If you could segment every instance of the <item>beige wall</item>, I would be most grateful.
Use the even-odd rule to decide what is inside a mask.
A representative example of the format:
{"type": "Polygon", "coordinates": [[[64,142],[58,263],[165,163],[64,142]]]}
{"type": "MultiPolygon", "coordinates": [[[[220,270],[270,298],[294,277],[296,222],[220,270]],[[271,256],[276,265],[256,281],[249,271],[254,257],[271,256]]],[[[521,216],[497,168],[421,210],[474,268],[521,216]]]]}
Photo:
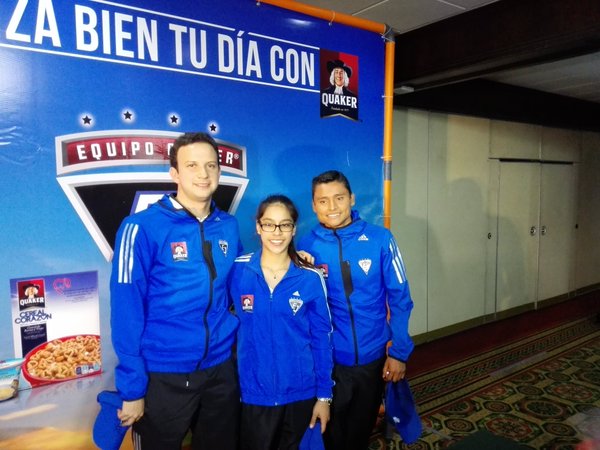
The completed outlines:
{"type": "MultiPolygon", "coordinates": [[[[572,254],[564,256],[570,282],[565,293],[600,283],[600,182],[600,135],[507,122],[405,109],[395,109],[393,125],[392,207],[392,229],[401,247],[407,268],[415,306],[410,325],[411,334],[418,335],[461,325],[470,326],[491,318],[498,309],[496,301],[497,284],[499,182],[502,163],[499,158],[519,158],[570,163],[564,166],[577,174],[573,178],[578,199],[565,209],[579,228],[573,227],[572,254]]],[[[536,308],[538,297],[524,301],[536,308]]]]}
{"type": "Polygon", "coordinates": [[[575,288],[581,289],[594,284],[600,283],[600,133],[582,133],[582,158],[579,172],[578,199],[579,206],[577,240],[577,257],[575,279],[575,288]]]}

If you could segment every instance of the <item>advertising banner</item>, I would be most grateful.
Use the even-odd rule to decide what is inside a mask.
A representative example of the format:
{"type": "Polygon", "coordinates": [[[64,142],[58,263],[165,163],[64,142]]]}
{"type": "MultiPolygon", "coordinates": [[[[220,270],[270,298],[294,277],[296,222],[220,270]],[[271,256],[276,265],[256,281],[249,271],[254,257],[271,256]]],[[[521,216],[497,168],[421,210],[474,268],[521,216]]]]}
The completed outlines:
{"type": "MultiPolygon", "coordinates": [[[[252,0],[183,0],[172,2],[153,0],[3,0],[0,11],[0,185],[4,195],[0,197],[3,257],[0,276],[10,288],[0,306],[0,360],[26,357],[32,350],[66,336],[100,336],[102,374],[19,392],[17,397],[0,403],[0,428],[13,430],[7,435],[18,436],[21,421],[11,419],[14,410],[37,411],[41,401],[57,406],[57,414],[30,415],[27,421],[28,430],[47,427],[88,432],[98,407],[94,397],[100,389],[113,387],[112,373],[116,362],[110,340],[109,277],[116,230],[124,216],[140,210],[175,188],[168,174],[168,153],[174,139],[185,131],[209,132],[219,144],[222,174],[215,200],[219,206],[237,217],[246,252],[257,248],[254,217],[257,205],[266,196],[277,192],[290,196],[300,211],[297,237],[317,223],[311,206],[311,179],[329,168],[341,170],[350,178],[362,218],[382,223],[382,152],[384,112],[384,41],[379,34],[294,12],[252,0]],[[57,293],[55,280],[68,277],[79,294],[57,293]],[[55,326],[67,312],[80,315],[55,326]]],[[[95,360],[86,367],[89,372],[98,370],[95,360]]]]}

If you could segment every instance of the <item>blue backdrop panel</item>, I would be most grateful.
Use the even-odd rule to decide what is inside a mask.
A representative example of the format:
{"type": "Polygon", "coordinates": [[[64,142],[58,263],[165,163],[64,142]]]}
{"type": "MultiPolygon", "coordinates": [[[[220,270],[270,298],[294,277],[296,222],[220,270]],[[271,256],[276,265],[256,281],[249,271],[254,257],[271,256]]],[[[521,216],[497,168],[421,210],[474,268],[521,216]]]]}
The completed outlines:
{"type": "MultiPolygon", "coordinates": [[[[0,302],[0,359],[13,357],[9,280],[63,273],[97,271],[103,356],[106,373],[80,386],[86,392],[68,396],[90,400],[101,387],[111,386],[114,357],[110,343],[108,282],[110,274],[111,222],[130,212],[139,193],[157,193],[169,188],[164,144],[183,131],[208,131],[226,148],[233,149],[223,166],[222,201],[238,217],[246,250],[255,249],[254,215],[257,203],[269,193],[285,193],[295,201],[300,211],[299,236],[315,223],[311,207],[311,177],[332,167],[343,171],[350,177],[362,217],[379,223],[382,210],[382,174],[384,41],[380,35],[248,0],[109,1],[3,0],[0,9],[0,198],[3,262],[0,266],[0,280],[5,280],[5,301],[0,302]],[[326,63],[321,55],[347,55],[353,61],[358,105],[356,121],[342,115],[321,118],[320,105],[326,63]],[[70,139],[81,143],[67,155],[65,148],[70,139]],[[152,155],[145,145],[158,142],[152,155]]],[[[74,406],[66,417],[56,418],[62,428],[87,416],[90,423],[96,410],[74,406]]],[[[34,406],[38,401],[22,392],[18,399],[0,404],[0,416],[4,408],[34,406]]],[[[66,387],[39,388],[54,390],[59,405],[66,387]]]]}

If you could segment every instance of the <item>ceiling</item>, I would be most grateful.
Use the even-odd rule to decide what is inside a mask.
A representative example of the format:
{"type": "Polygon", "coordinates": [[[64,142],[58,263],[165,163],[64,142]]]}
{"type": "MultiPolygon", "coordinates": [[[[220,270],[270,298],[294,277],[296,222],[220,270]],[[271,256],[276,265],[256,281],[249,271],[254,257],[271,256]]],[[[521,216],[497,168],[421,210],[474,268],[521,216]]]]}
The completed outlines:
{"type": "Polygon", "coordinates": [[[504,83],[533,89],[597,103],[600,103],[600,53],[596,52],[581,56],[563,59],[553,62],[504,71],[489,75],[487,79],[504,83]]]}
{"type": "Polygon", "coordinates": [[[454,0],[450,1],[440,0],[300,0],[303,3],[319,7],[323,9],[331,10],[386,24],[392,28],[398,33],[403,33],[464,12],[491,3],[497,0],[454,0]]]}
{"type": "MultiPolygon", "coordinates": [[[[588,6],[593,14],[598,14],[597,0],[579,0],[567,8],[556,1],[547,0],[543,2],[532,0],[519,2],[506,0],[301,0],[303,3],[386,24],[396,33],[396,44],[402,43],[404,38],[418,33],[419,39],[423,41],[424,31],[437,30],[442,21],[449,24],[454,20],[458,29],[464,30],[456,20],[460,15],[475,17],[476,9],[481,12],[502,6],[506,9],[514,7],[514,18],[506,16],[511,23],[519,24],[525,15],[535,15],[549,4],[556,3],[556,10],[548,9],[545,18],[542,14],[539,22],[530,22],[526,27],[535,31],[537,25],[556,21],[556,35],[546,35],[536,41],[535,35],[530,38],[528,56],[505,63],[498,56],[496,63],[480,69],[451,76],[449,72],[422,86],[428,88],[461,81],[477,79],[502,83],[600,104],[600,49],[598,27],[591,30],[594,39],[590,39],[589,25],[583,24],[586,36],[580,36],[577,46],[564,44],[568,40],[572,41],[579,32],[560,21],[562,13],[567,14],[573,5],[581,5],[580,10],[573,13],[577,15],[563,19],[572,23],[586,12],[588,6]],[[538,50],[544,51],[544,58],[531,56],[538,50]],[[549,45],[557,47],[555,52],[547,52],[549,45]]],[[[405,80],[395,78],[396,94],[402,93],[401,85],[419,90],[419,83],[409,77],[405,80]]],[[[520,52],[519,40],[524,38],[517,35],[508,52],[520,52]]],[[[480,39],[466,37],[460,45],[478,44],[480,39]]],[[[399,61],[397,44],[396,72],[407,60],[399,61]]],[[[499,33],[489,38],[501,40],[505,36],[499,33]]],[[[473,22],[472,27],[483,29],[481,23],[473,22]]],[[[413,55],[406,58],[414,59],[422,55],[413,55]]],[[[488,51],[487,57],[494,54],[493,49],[488,51]]],[[[495,16],[483,16],[492,21],[495,16]]],[[[555,33],[554,29],[544,31],[555,33]]],[[[408,41],[412,46],[415,41],[408,41]]]]}

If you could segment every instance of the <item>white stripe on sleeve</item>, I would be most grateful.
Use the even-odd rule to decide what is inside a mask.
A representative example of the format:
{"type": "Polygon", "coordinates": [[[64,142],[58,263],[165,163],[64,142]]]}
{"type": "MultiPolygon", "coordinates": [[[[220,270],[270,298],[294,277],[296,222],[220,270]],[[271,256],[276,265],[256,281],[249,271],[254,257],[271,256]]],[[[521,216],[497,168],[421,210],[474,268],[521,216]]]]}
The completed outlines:
{"type": "Polygon", "coordinates": [[[390,244],[389,248],[393,256],[392,263],[396,273],[398,279],[400,283],[404,283],[405,278],[405,271],[404,266],[400,252],[399,248],[393,239],[390,240],[390,244]]]}
{"type": "Polygon", "coordinates": [[[132,283],[132,273],[134,266],[134,246],[135,240],[139,227],[137,224],[126,224],[121,240],[119,252],[118,281],[120,283],[132,283]]]}

